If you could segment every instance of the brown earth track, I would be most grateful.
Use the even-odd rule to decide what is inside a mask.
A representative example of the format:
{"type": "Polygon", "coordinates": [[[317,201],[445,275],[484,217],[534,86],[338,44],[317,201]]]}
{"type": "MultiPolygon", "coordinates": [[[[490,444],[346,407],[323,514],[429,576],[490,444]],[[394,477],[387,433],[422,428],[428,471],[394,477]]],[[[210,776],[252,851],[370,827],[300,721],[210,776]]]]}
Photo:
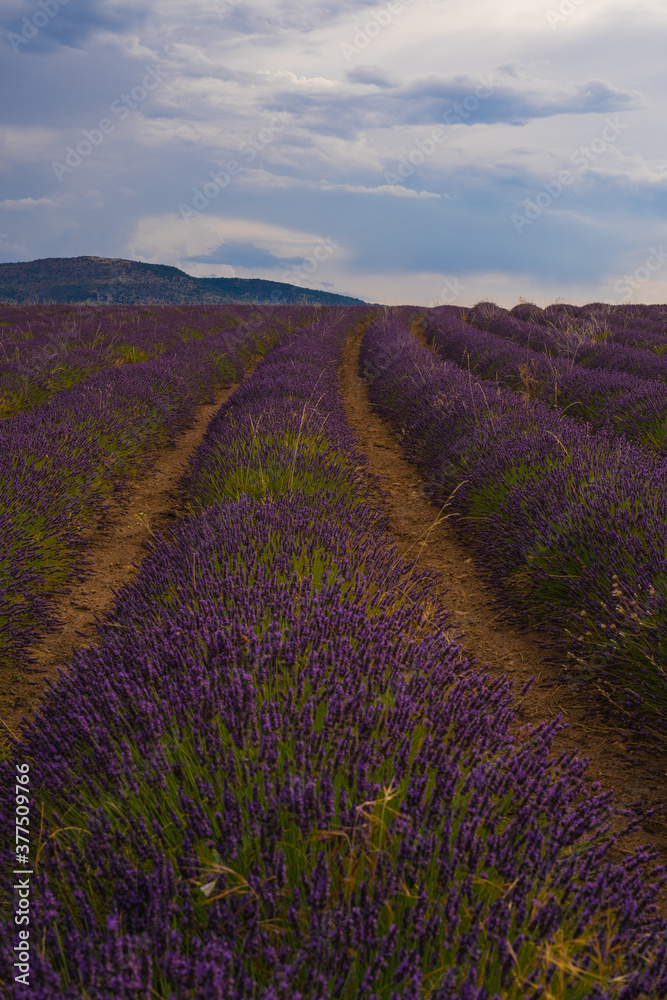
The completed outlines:
{"type": "MultiPolygon", "coordinates": [[[[545,661],[544,635],[524,632],[503,620],[492,606],[493,596],[475,567],[471,550],[457,537],[444,512],[427,500],[419,471],[402,457],[402,449],[389,423],[378,416],[371,407],[363,380],[359,376],[359,355],[362,333],[358,330],[348,338],[341,373],[341,385],[348,423],[370,462],[370,472],[383,477],[393,535],[401,554],[413,559],[418,556],[420,566],[436,570],[440,576],[439,589],[443,605],[454,613],[453,635],[463,644],[465,653],[494,676],[504,674],[512,679],[515,696],[533,675],[536,679],[524,699],[514,729],[527,723],[535,724],[551,720],[560,712],[568,726],[555,739],[553,753],[576,750],[590,759],[586,777],[588,785],[599,781],[602,791],[613,789],[617,804],[625,808],[635,804],[662,807],[667,800],[667,757],[652,757],[648,765],[630,761],[631,734],[623,733],[588,706],[572,687],[564,683],[558,664],[545,661]]],[[[617,861],[640,846],[658,848],[656,864],[667,865],[667,816],[660,811],[633,833],[621,838],[611,854],[617,861]]],[[[667,886],[660,896],[658,911],[667,917],[667,886]]],[[[619,818],[614,829],[621,829],[624,824],[619,818]]]]}
{"type": "MultiPolygon", "coordinates": [[[[31,651],[39,662],[28,669],[0,669],[0,747],[9,743],[10,733],[17,736],[22,717],[30,719],[41,700],[47,681],[54,682],[70,660],[73,649],[79,649],[93,640],[95,631],[95,615],[101,618],[112,609],[115,590],[136,577],[139,565],[146,554],[144,544],[154,532],[169,533],[181,518],[182,513],[176,490],[188,459],[202,440],[211,418],[239,384],[215,391],[214,402],[200,407],[191,427],[178,437],[174,445],[159,453],[150,472],[129,484],[128,497],[90,533],[86,557],[90,562],[91,575],[82,583],[74,583],[54,611],[64,624],[62,628],[48,635],[31,651]]],[[[250,374],[259,360],[257,355],[247,366],[244,377],[250,374]]]]}

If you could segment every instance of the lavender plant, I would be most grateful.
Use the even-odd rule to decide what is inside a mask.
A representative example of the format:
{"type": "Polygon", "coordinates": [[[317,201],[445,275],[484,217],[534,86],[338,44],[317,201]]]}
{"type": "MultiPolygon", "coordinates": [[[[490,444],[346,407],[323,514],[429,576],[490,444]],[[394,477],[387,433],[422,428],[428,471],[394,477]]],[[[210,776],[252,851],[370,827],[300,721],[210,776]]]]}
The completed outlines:
{"type": "Polygon", "coordinates": [[[146,469],[159,448],[168,445],[190,422],[198,405],[210,399],[215,386],[228,384],[240,374],[252,351],[266,348],[275,333],[242,327],[163,351],[151,360],[103,370],[38,406],[0,421],[0,488],[2,492],[2,517],[7,525],[0,544],[0,665],[29,663],[27,648],[40,636],[59,624],[52,608],[75,575],[85,573],[85,543],[90,528],[108,511],[110,498],[122,499],[129,478],[146,469]]]}
{"type": "MultiPolygon", "coordinates": [[[[521,345],[556,357],[561,356],[566,357],[587,368],[621,372],[643,379],[667,382],[667,358],[654,350],[631,346],[626,342],[613,343],[606,335],[599,339],[580,333],[569,323],[562,329],[556,326],[544,326],[532,319],[528,322],[518,319],[492,303],[480,303],[470,310],[461,312],[461,318],[475,326],[504,338],[515,341],[521,345]]],[[[667,338],[662,337],[661,343],[667,346],[667,338]]]]}
{"type": "Polygon", "coordinates": [[[633,721],[639,738],[663,742],[667,736],[667,691],[663,666],[667,658],[667,596],[663,557],[667,547],[667,470],[663,461],[614,434],[581,425],[546,405],[475,377],[418,344],[401,325],[376,321],[365,334],[361,357],[372,401],[398,429],[409,457],[419,465],[437,504],[449,503],[457,525],[472,540],[478,559],[498,595],[498,604],[525,625],[545,629],[563,656],[567,654],[633,721]]]}
{"type": "MultiPolygon", "coordinates": [[[[192,464],[186,482],[193,512],[169,541],[156,538],[135,582],[122,588],[95,645],[77,654],[12,752],[31,765],[36,817],[43,806],[33,917],[43,936],[33,954],[34,983],[9,987],[16,1000],[162,998],[166,1000],[288,1000],[436,998],[440,1000],[641,1000],[667,996],[667,924],[654,914],[663,872],[648,874],[651,852],[637,852],[619,864],[608,856],[622,834],[608,833],[616,809],[610,794],[584,793],[585,759],[548,754],[561,720],[509,734],[518,710],[507,679],[493,679],[469,661],[448,633],[450,617],[437,603],[432,576],[400,558],[389,541],[377,484],[353,445],[336,388],[344,334],[359,313],[352,310],[303,330],[274,348],[219,413],[192,464]],[[260,408],[273,444],[256,443],[260,408]],[[248,478],[231,475],[244,462],[248,478]]],[[[10,981],[12,928],[3,922],[0,976],[10,981]]],[[[0,766],[0,798],[8,804],[14,760],[0,766]]]]}
{"type": "Polygon", "coordinates": [[[222,332],[280,331],[312,321],[316,307],[190,306],[47,306],[10,306],[0,305],[0,417],[22,412],[51,398],[59,392],[79,385],[89,377],[110,367],[148,361],[166,351],[176,352],[192,341],[204,341],[201,347],[215,354],[219,348],[216,338],[222,332]]]}
{"type": "Polygon", "coordinates": [[[559,303],[542,309],[529,303],[523,303],[510,310],[510,314],[518,319],[572,331],[579,335],[633,347],[652,350],[663,355],[667,349],[667,315],[663,305],[646,306],[636,305],[613,306],[601,303],[593,303],[579,307],[559,303]]]}
{"type": "Polygon", "coordinates": [[[667,387],[664,383],[610,370],[585,367],[566,358],[551,356],[463,322],[452,307],[432,309],[423,315],[422,329],[429,343],[433,344],[442,356],[482,378],[521,393],[525,399],[535,399],[560,408],[570,417],[589,422],[594,428],[615,430],[664,456],[667,452],[667,387]]]}

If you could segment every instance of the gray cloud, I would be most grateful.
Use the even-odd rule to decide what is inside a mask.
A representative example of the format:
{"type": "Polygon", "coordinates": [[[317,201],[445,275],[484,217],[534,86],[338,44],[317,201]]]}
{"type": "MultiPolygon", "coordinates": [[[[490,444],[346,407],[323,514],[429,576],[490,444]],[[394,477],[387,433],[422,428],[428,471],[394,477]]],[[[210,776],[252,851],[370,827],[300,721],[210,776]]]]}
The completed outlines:
{"type": "MultiPolygon", "coordinates": [[[[555,81],[535,77],[513,65],[500,67],[478,76],[467,74],[450,75],[434,74],[400,85],[392,85],[383,79],[383,93],[352,93],[348,91],[308,92],[301,86],[298,91],[283,91],[275,96],[276,106],[286,106],[301,124],[316,132],[351,137],[365,130],[410,125],[427,125],[441,123],[523,125],[532,120],[567,114],[579,115],[624,110],[641,106],[642,96],[638,91],[616,87],[608,81],[597,79],[564,85],[555,81]]],[[[376,82],[367,71],[361,70],[349,75],[358,83],[376,82]]]]}
{"type": "Polygon", "coordinates": [[[7,47],[18,54],[38,55],[50,52],[59,47],[82,49],[94,33],[101,31],[121,34],[140,29],[150,11],[150,0],[135,0],[131,3],[113,3],[108,0],[86,0],[85,4],[71,3],[71,0],[46,0],[42,6],[35,0],[30,0],[0,12],[0,36],[7,47]]]}
{"type": "Polygon", "coordinates": [[[251,243],[230,240],[221,245],[209,254],[191,256],[184,259],[191,263],[205,263],[246,268],[275,268],[290,265],[302,265],[306,258],[300,257],[280,258],[266,250],[258,247],[251,243]]]}
{"type": "Polygon", "coordinates": [[[374,85],[383,89],[391,88],[396,86],[395,82],[393,81],[383,72],[379,68],[371,66],[359,66],[347,73],[347,77],[350,82],[360,84],[374,85]]]}

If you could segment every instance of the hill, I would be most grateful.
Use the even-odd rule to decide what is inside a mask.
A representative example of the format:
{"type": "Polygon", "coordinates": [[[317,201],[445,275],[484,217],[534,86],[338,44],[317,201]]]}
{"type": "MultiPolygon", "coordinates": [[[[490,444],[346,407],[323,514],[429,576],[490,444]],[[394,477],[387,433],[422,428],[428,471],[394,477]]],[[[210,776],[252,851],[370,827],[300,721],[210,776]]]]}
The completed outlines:
{"type": "Polygon", "coordinates": [[[196,278],[173,266],[143,263],[129,260],[87,256],[71,258],[48,258],[27,262],[0,264],[0,302],[25,305],[53,303],[90,304],[112,303],[123,304],[212,304],[225,303],[355,305],[364,304],[363,300],[338,294],[304,288],[282,282],[259,279],[229,278],[196,278]]]}

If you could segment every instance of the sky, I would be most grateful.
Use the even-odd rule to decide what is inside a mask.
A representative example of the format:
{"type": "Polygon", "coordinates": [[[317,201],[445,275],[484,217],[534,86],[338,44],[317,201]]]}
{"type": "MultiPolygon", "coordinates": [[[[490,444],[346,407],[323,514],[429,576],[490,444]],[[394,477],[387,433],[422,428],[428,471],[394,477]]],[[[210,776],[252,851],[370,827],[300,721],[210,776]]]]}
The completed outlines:
{"type": "Polygon", "coordinates": [[[174,265],[194,276],[265,278],[388,304],[468,306],[485,299],[509,308],[518,302],[667,302],[667,92],[664,69],[667,5],[658,0],[335,0],[3,0],[0,15],[0,262],[89,255],[174,265]]]}

